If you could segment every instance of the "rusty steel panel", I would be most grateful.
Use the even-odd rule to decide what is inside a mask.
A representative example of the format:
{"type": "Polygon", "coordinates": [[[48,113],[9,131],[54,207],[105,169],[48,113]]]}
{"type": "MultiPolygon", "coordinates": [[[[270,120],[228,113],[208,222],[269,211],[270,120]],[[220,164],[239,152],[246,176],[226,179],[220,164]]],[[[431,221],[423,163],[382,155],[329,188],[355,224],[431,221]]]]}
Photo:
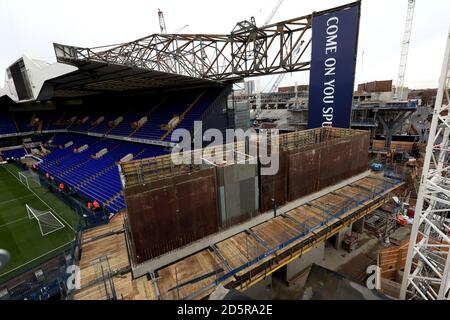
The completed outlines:
{"type": "Polygon", "coordinates": [[[354,142],[352,145],[352,151],[353,159],[351,167],[351,171],[354,173],[358,173],[367,170],[369,159],[369,154],[365,151],[369,150],[370,143],[369,138],[369,131],[364,135],[358,136],[353,138],[354,142]]]}
{"type": "Polygon", "coordinates": [[[289,163],[288,162],[288,151],[279,151],[279,168],[278,172],[274,175],[261,175],[260,178],[261,183],[260,206],[260,212],[264,212],[272,209],[272,199],[275,199],[277,206],[284,205],[287,201],[287,176],[289,163]]]}
{"type": "Polygon", "coordinates": [[[299,152],[292,149],[289,155],[289,167],[287,172],[288,188],[288,201],[292,201],[310,193],[315,192],[318,188],[320,168],[321,156],[320,148],[313,148],[299,152]]]}
{"type": "Polygon", "coordinates": [[[138,186],[125,189],[125,199],[128,210],[128,217],[133,247],[135,254],[135,262],[140,263],[218,231],[218,220],[215,170],[210,168],[202,171],[164,179],[142,186],[138,186]]]}
{"type": "Polygon", "coordinates": [[[316,192],[324,188],[362,172],[367,169],[368,165],[369,133],[365,134],[360,134],[341,140],[333,142],[314,145],[302,150],[291,150],[289,156],[289,167],[287,172],[288,188],[288,197],[287,201],[292,201],[311,193],[316,192]]]}
{"type": "Polygon", "coordinates": [[[369,82],[361,84],[358,84],[358,92],[387,92],[392,91],[392,80],[384,80],[382,81],[377,81],[369,82]]]}
{"type": "Polygon", "coordinates": [[[319,183],[318,184],[318,190],[334,184],[346,178],[351,175],[350,170],[350,165],[352,160],[350,154],[351,140],[345,140],[335,144],[326,146],[320,150],[321,154],[320,168],[318,174],[319,183]]]}
{"type": "Polygon", "coordinates": [[[211,175],[178,183],[176,186],[176,195],[179,205],[179,221],[181,228],[181,232],[177,235],[185,238],[183,245],[218,231],[218,220],[217,201],[215,181],[215,174],[211,175]]]}

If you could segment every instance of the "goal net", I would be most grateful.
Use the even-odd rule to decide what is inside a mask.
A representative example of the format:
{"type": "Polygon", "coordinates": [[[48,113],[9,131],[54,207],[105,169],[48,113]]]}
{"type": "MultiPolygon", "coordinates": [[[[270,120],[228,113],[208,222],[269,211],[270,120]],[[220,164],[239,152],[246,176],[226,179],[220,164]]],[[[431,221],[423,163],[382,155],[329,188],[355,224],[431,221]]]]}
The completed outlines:
{"type": "Polygon", "coordinates": [[[36,219],[38,223],[42,236],[45,236],[58,230],[64,228],[64,224],[51,212],[48,210],[43,210],[45,211],[35,209],[26,204],[26,208],[29,219],[36,219]]]}
{"type": "Polygon", "coordinates": [[[39,187],[41,185],[40,183],[38,174],[32,171],[22,171],[24,172],[19,172],[18,174],[20,182],[25,185],[28,189],[39,187]]]}

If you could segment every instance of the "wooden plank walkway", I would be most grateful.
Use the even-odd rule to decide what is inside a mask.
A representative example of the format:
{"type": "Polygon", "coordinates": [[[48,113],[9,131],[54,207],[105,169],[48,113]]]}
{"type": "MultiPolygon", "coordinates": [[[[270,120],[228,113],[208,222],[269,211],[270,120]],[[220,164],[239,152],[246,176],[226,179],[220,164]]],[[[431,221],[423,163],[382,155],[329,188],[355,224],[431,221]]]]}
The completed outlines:
{"type": "MultiPolygon", "coordinates": [[[[116,273],[120,270],[126,270],[130,265],[129,257],[127,251],[125,235],[123,231],[123,214],[119,214],[111,220],[109,224],[87,230],[83,235],[82,242],[82,256],[79,264],[81,277],[81,289],[75,292],[74,298],[77,300],[99,300],[106,299],[107,295],[100,270],[102,266],[109,265],[109,271],[116,273]],[[103,263],[100,265],[99,260],[107,256],[107,264],[103,263]],[[121,231],[121,233],[113,234],[121,231]]],[[[151,283],[144,277],[134,280],[132,278],[131,271],[123,274],[118,274],[112,277],[117,297],[125,299],[146,299],[150,298],[150,289],[151,283]]]]}

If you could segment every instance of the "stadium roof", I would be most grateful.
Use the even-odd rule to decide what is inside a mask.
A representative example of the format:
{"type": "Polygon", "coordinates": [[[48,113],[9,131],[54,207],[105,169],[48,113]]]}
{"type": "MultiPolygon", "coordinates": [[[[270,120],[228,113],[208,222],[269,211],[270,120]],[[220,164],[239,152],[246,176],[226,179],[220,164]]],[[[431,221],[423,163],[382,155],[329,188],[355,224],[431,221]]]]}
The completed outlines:
{"type": "Polygon", "coordinates": [[[220,82],[157,71],[135,67],[96,61],[88,61],[78,66],[77,70],[46,81],[46,83],[54,88],[54,97],[68,97],[83,96],[108,92],[117,92],[150,90],[162,89],[167,90],[179,88],[199,87],[210,86],[220,82]]]}
{"type": "Polygon", "coordinates": [[[84,61],[76,66],[62,62],[57,62],[52,64],[39,60],[24,55],[6,69],[5,87],[0,89],[0,102],[9,104],[13,101],[18,102],[49,100],[59,97],[72,98],[105,93],[116,93],[161,90],[167,91],[181,88],[194,88],[211,86],[221,84],[218,81],[203,79],[153,70],[101,61],[84,61]]]}

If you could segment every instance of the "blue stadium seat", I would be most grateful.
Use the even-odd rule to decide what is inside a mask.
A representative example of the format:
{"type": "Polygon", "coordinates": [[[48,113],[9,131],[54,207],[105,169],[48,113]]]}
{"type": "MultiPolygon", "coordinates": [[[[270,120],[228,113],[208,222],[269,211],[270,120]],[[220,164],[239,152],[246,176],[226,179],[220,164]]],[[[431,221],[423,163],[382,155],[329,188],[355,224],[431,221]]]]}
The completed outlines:
{"type": "Polygon", "coordinates": [[[111,212],[116,213],[124,209],[125,205],[122,190],[122,186],[117,165],[118,161],[129,153],[136,155],[136,158],[152,157],[161,155],[167,152],[163,148],[159,147],[129,142],[123,142],[118,140],[102,139],[87,136],[70,134],[56,135],[53,139],[53,144],[63,144],[69,141],[73,141],[74,145],[64,149],[56,149],[50,154],[44,157],[43,161],[38,166],[43,172],[47,172],[56,179],[63,182],[68,186],[77,191],[85,197],[92,200],[96,200],[111,212]],[[107,148],[109,152],[97,159],[91,157],[103,148],[107,148]],[[74,148],[79,147],[87,143],[90,146],[85,150],[78,153],[73,152],[74,148]]]}

